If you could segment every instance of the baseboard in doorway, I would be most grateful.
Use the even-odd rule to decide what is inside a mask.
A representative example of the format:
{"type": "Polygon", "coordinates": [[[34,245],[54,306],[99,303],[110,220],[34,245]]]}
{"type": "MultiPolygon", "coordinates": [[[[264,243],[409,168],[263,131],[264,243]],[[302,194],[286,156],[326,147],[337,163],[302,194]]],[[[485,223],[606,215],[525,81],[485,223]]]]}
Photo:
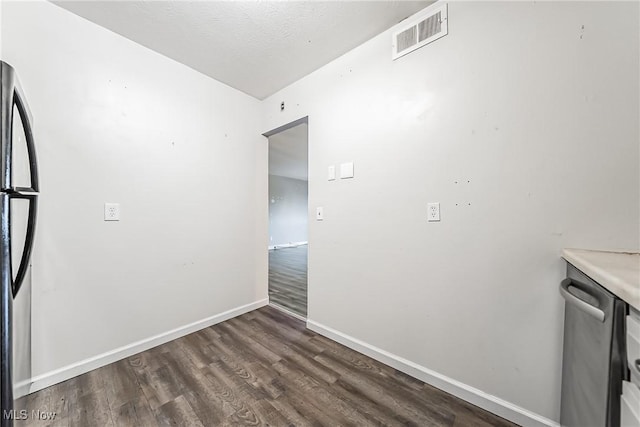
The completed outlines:
{"type": "Polygon", "coordinates": [[[307,319],[307,328],[400,371],[490,412],[524,427],[560,427],[559,423],[500,398],[487,393],[398,356],[314,321],[307,319]]]}
{"type": "Polygon", "coordinates": [[[209,317],[145,339],[115,349],[44,374],[36,376],[31,379],[31,386],[29,392],[32,393],[117,361],[144,351],[208,327],[222,322],[267,305],[269,299],[262,299],[249,304],[243,305],[209,317]]]}
{"type": "Polygon", "coordinates": [[[268,250],[275,250],[285,248],[289,248],[296,247],[304,245],[306,245],[309,243],[306,241],[302,242],[296,242],[278,245],[272,245],[268,246],[268,250]]]}
{"type": "Polygon", "coordinates": [[[307,318],[288,309],[275,303],[271,302],[269,302],[269,306],[274,308],[285,313],[286,314],[299,320],[306,322],[307,318]]]}

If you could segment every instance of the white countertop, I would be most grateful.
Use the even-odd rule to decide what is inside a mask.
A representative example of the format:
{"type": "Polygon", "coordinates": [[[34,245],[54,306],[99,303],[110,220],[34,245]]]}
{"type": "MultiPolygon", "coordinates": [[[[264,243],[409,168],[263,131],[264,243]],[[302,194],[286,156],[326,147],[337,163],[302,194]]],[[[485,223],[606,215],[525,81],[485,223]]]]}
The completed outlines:
{"type": "Polygon", "coordinates": [[[632,306],[637,310],[640,310],[640,252],[613,252],[578,249],[564,249],[562,255],[565,260],[580,270],[589,277],[632,306]]]}

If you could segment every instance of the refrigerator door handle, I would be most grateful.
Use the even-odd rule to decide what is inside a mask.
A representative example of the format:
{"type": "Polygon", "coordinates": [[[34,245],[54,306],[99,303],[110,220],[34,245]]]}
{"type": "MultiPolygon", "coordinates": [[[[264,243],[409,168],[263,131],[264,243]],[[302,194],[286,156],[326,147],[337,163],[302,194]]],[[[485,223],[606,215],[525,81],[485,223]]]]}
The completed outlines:
{"type": "MultiPolygon", "coordinates": [[[[572,305],[584,312],[595,318],[601,322],[605,322],[605,315],[604,311],[579,298],[569,291],[570,286],[577,288],[585,293],[593,296],[589,290],[589,288],[581,283],[570,278],[565,278],[560,285],[560,292],[567,303],[572,305]]],[[[598,298],[594,296],[594,298],[598,298]]]]}
{"type": "Polygon", "coordinates": [[[26,145],[29,162],[30,187],[15,187],[14,189],[19,192],[23,191],[30,192],[39,192],[39,182],[37,160],[33,134],[31,123],[32,123],[32,116],[27,104],[19,82],[16,77],[14,84],[14,101],[20,115],[25,135],[26,145]]]}
{"type": "Polygon", "coordinates": [[[12,283],[12,292],[15,299],[22,285],[28,268],[34,242],[37,212],[38,194],[26,194],[18,192],[10,192],[10,198],[28,199],[29,201],[28,220],[24,247],[16,276],[12,283]]]}
{"type": "Polygon", "coordinates": [[[1,60],[0,65],[0,72],[2,76],[1,101],[2,114],[0,118],[2,133],[0,137],[0,171],[1,190],[39,192],[39,183],[37,161],[32,128],[32,116],[27,104],[19,81],[13,68],[1,60]],[[24,129],[29,166],[30,187],[18,187],[13,184],[12,169],[12,161],[13,145],[12,141],[14,104],[17,109],[24,129]]]}

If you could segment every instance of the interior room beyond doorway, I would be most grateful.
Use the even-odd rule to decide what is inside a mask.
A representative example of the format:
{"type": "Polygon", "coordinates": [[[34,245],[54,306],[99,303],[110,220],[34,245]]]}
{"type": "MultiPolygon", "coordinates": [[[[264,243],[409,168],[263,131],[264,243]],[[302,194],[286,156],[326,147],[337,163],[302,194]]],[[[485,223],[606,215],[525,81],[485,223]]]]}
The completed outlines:
{"type": "Polygon", "coordinates": [[[307,261],[308,227],[308,123],[303,123],[269,136],[269,303],[303,317],[307,316],[307,261]]]}

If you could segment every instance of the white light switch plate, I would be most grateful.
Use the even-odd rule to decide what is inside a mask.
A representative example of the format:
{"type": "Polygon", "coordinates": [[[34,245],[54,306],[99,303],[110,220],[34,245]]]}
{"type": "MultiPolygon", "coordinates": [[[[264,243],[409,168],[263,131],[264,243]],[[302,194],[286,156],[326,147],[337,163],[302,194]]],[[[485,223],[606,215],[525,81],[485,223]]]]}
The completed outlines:
{"type": "Polygon", "coordinates": [[[104,206],[104,221],[119,221],[120,219],[120,204],[118,203],[105,203],[104,206]]]}
{"type": "Polygon", "coordinates": [[[336,166],[332,165],[328,167],[328,180],[331,181],[336,179],[335,167],[336,166]]]}
{"type": "Polygon", "coordinates": [[[341,179],[352,178],[354,177],[354,164],[351,162],[347,163],[342,163],[340,166],[340,177],[341,179]]]}
{"type": "Polygon", "coordinates": [[[318,221],[322,221],[323,219],[323,207],[317,207],[316,212],[316,220],[318,221]]]}
{"type": "Polygon", "coordinates": [[[428,221],[431,222],[435,222],[440,221],[440,204],[439,202],[436,202],[432,203],[428,203],[428,221]]]}

